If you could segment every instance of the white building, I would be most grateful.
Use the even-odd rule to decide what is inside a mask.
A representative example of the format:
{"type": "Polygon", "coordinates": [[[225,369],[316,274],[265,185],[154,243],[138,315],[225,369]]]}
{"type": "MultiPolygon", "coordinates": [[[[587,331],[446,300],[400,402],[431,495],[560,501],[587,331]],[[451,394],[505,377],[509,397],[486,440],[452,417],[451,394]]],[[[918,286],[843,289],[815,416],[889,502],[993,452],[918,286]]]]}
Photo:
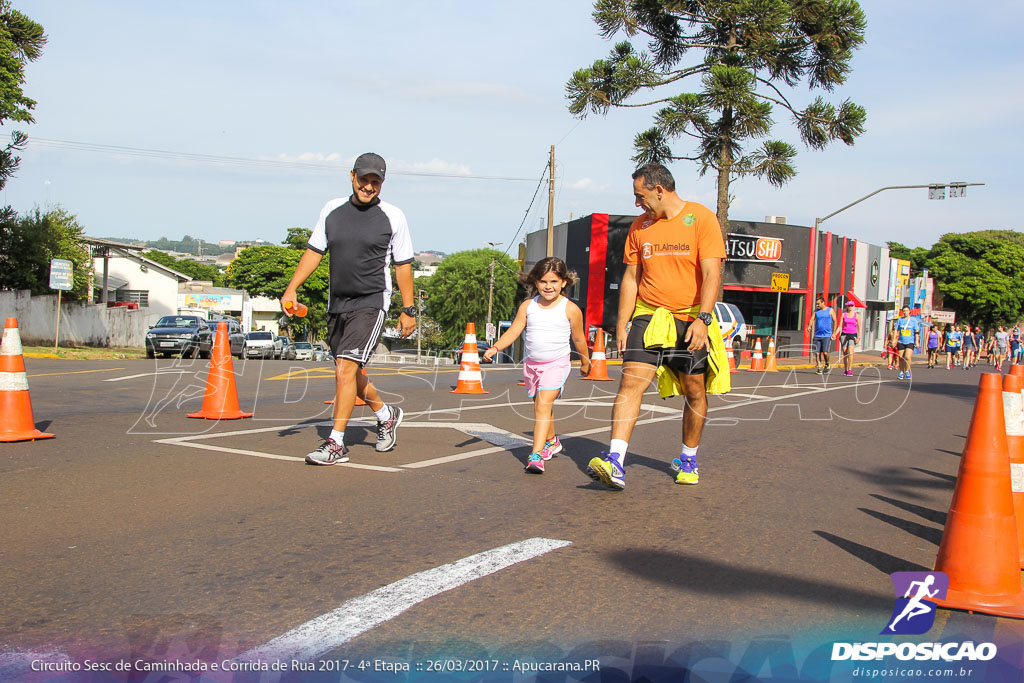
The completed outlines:
{"type": "Polygon", "coordinates": [[[137,303],[139,307],[148,307],[147,323],[153,324],[162,316],[176,314],[178,307],[178,285],[192,280],[189,276],[130,251],[112,251],[106,256],[97,256],[93,258],[95,300],[100,301],[137,303]],[[102,290],[106,281],[106,297],[102,290]]]}

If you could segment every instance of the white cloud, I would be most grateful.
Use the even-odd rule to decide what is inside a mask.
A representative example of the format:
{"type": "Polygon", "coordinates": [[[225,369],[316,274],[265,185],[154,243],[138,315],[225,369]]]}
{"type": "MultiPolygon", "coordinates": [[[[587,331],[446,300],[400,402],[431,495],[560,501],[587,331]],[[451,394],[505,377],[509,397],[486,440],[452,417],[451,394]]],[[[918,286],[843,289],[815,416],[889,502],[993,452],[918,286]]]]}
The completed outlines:
{"type": "Polygon", "coordinates": [[[581,190],[588,188],[593,182],[591,178],[585,177],[569,185],[570,189],[581,190]]]}

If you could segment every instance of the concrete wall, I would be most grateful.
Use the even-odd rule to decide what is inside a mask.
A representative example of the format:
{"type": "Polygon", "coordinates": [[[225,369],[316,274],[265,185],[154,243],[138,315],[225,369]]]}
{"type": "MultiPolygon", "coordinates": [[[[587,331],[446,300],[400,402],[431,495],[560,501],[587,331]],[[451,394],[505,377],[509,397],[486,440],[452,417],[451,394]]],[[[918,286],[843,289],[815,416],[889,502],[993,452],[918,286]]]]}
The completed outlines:
{"type": "MultiPolygon", "coordinates": [[[[146,307],[131,311],[123,307],[106,308],[101,305],[61,301],[60,346],[140,347],[144,346],[150,312],[146,307]]],[[[57,295],[31,296],[28,290],[18,291],[0,291],[0,318],[17,317],[22,342],[27,345],[52,345],[57,322],[56,317],[57,295]]]]}

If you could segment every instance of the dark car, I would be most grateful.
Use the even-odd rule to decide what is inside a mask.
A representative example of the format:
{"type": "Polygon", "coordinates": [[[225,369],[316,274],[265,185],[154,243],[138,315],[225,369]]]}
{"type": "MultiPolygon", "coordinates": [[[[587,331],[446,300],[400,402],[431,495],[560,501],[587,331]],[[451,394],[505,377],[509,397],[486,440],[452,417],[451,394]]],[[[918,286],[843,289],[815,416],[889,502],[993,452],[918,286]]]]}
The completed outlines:
{"type": "Polygon", "coordinates": [[[147,358],[155,358],[157,352],[165,356],[178,355],[185,357],[193,357],[197,354],[204,358],[209,358],[212,349],[213,333],[205,320],[197,316],[181,315],[169,315],[161,318],[147,332],[145,341],[147,358]]]}
{"type": "Polygon", "coordinates": [[[209,322],[213,330],[213,340],[216,341],[218,326],[221,320],[227,323],[228,329],[229,350],[231,355],[242,359],[245,340],[245,335],[238,320],[231,317],[224,317],[219,320],[209,322]]]}
{"type": "MultiPolygon", "coordinates": [[[[484,359],[483,354],[491,345],[490,343],[484,340],[477,340],[477,352],[481,363],[489,362],[484,359]]],[[[462,359],[462,347],[452,350],[452,356],[456,363],[461,363],[462,359]]]]}
{"type": "Polygon", "coordinates": [[[296,360],[296,352],[294,343],[290,338],[283,336],[279,336],[278,338],[281,342],[282,346],[282,350],[280,358],[284,360],[296,360]]]}

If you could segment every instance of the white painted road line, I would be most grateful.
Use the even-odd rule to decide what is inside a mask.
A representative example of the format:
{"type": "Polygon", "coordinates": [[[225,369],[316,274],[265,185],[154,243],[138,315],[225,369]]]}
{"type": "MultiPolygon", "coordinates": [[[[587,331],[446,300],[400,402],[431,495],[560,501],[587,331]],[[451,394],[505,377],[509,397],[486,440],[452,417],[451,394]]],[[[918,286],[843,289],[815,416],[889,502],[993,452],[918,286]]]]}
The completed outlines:
{"type": "Polygon", "coordinates": [[[367,631],[401,614],[417,604],[437,595],[519,563],[569,545],[569,541],[541,538],[534,538],[482,552],[442,566],[420,572],[346,602],[339,607],[237,657],[238,661],[286,661],[292,659],[310,661],[327,654],[367,631]]]}
{"type": "Polygon", "coordinates": [[[181,370],[168,370],[124,376],[101,380],[105,382],[114,382],[131,379],[142,377],[167,375],[182,374],[190,374],[196,371],[180,369],[181,370]]]}

